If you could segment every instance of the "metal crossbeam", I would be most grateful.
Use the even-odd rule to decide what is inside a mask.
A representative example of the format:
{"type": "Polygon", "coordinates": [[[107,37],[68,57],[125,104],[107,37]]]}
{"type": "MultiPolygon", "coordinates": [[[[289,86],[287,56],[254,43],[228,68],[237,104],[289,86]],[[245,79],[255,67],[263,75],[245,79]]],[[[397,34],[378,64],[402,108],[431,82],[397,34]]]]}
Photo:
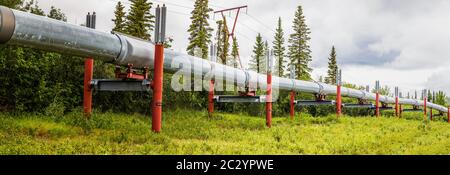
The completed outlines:
{"type": "Polygon", "coordinates": [[[343,107],[346,108],[372,108],[370,109],[375,108],[375,105],[373,104],[343,104],[343,107]]]}
{"type": "Polygon", "coordinates": [[[266,102],[266,96],[241,96],[223,95],[216,95],[215,97],[214,95],[214,100],[218,103],[262,103],[266,102]]]}
{"type": "Polygon", "coordinates": [[[334,105],[336,104],[335,100],[327,101],[323,101],[307,100],[296,100],[298,101],[294,101],[295,105],[300,106],[311,106],[328,105],[334,105]]]}
{"type": "Polygon", "coordinates": [[[149,91],[151,90],[150,86],[150,82],[147,80],[129,80],[131,81],[114,80],[95,79],[91,81],[91,86],[94,90],[101,91],[149,91]]]}

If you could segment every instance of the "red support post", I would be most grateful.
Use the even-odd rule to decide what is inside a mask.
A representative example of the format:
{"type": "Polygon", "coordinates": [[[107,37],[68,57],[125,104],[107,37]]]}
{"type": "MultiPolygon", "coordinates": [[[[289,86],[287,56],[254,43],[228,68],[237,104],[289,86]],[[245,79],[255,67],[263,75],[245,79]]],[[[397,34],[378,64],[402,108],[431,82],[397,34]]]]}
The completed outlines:
{"type": "Polygon", "coordinates": [[[424,100],[424,104],[423,108],[424,112],[424,118],[426,121],[427,117],[427,98],[425,97],[426,95],[425,93],[423,100],[424,100]]]}
{"type": "Polygon", "coordinates": [[[163,81],[163,75],[164,53],[164,48],[163,44],[159,43],[155,45],[154,68],[153,89],[152,115],[152,130],[157,133],[161,131],[162,109],[162,103],[163,81]]]}
{"type": "Polygon", "coordinates": [[[266,126],[269,128],[271,128],[272,114],[272,74],[273,73],[269,72],[267,74],[267,90],[266,107],[266,126]]]}
{"type": "Polygon", "coordinates": [[[447,116],[448,114],[448,123],[450,123],[450,105],[448,108],[447,116]]]}
{"type": "Polygon", "coordinates": [[[90,83],[93,78],[93,72],[94,62],[93,58],[89,57],[85,60],[84,80],[84,84],[83,103],[83,111],[86,118],[90,118],[90,117],[92,110],[92,90],[90,84],[90,83]]]}
{"type": "Polygon", "coordinates": [[[380,117],[379,104],[379,92],[376,92],[376,97],[375,106],[376,110],[375,108],[376,112],[375,110],[376,114],[376,117],[380,117]]]}
{"type": "Polygon", "coordinates": [[[295,92],[293,91],[291,91],[290,96],[290,118],[293,119],[294,119],[295,111],[294,104],[295,96],[295,92]]]}
{"type": "Polygon", "coordinates": [[[342,104],[341,93],[341,85],[338,84],[336,87],[337,87],[336,100],[336,111],[337,117],[340,117],[342,113],[342,108],[341,110],[342,105],[341,102],[342,104]]]}
{"type": "Polygon", "coordinates": [[[400,113],[399,112],[399,100],[397,96],[395,99],[395,114],[398,118],[399,116],[400,113]]]}
{"type": "Polygon", "coordinates": [[[208,101],[208,114],[211,118],[211,116],[214,111],[214,84],[215,83],[213,79],[212,81],[211,79],[209,88],[208,101]]]}

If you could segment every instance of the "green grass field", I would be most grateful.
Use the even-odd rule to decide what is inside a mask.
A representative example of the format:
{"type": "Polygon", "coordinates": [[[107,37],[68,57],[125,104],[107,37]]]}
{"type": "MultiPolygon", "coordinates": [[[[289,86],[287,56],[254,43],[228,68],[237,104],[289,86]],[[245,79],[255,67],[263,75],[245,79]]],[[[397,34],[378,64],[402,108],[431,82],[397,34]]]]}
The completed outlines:
{"type": "Polygon", "coordinates": [[[151,133],[151,122],[149,116],[105,113],[100,114],[94,113],[91,120],[85,120],[80,113],[73,113],[60,117],[53,117],[38,115],[24,115],[14,116],[7,114],[0,114],[0,154],[450,154],[450,124],[442,121],[424,122],[416,118],[420,118],[420,112],[401,119],[390,117],[343,117],[338,119],[334,116],[315,118],[304,116],[291,120],[286,117],[276,117],[273,121],[273,127],[267,130],[264,117],[254,117],[242,115],[217,113],[213,118],[208,118],[205,112],[182,110],[164,112],[163,120],[163,129],[161,134],[151,133]]]}

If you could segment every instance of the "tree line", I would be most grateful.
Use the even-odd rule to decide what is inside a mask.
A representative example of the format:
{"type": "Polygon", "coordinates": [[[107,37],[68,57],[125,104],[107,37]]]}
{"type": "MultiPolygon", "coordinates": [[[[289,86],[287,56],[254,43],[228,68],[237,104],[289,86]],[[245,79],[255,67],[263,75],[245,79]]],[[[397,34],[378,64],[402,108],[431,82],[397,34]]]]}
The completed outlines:
{"type": "MultiPolygon", "coordinates": [[[[82,104],[84,62],[84,58],[34,49],[2,45],[0,52],[0,94],[0,111],[23,112],[38,112],[50,115],[60,115],[73,110],[78,110],[82,104]]],[[[307,25],[302,7],[298,6],[292,23],[293,31],[286,41],[281,16],[278,19],[271,48],[268,42],[264,41],[262,35],[257,33],[249,68],[259,73],[266,73],[266,54],[272,48],[275,59],[275,75],[282,77],[288,77],[291,66],[295,67],[295,79],[310,80],[312,68],[308,65],[312,61],[311,50],[309,45],[310,35],[310,29],[307,25]]],[[[209,45],[213,44],[217,46],[217,62],[231,66],[238,67],[239,47],[236,37],[229,37],[227,22],[225,18],[217,21],[216,35],[208,22],[209,14],[212,10],[208,5],[208,0],[196,0],[190,17],[191,23],[187,29],[189,34],[188,39],[187,53],[208,60],[209,52],[209,45]]],[[[150,13],[153,6],[150,0],[130,0],[129,10],[125,12],[125,5],[119,1],[115,7],[113,22],[114,26],[111,32],[117,32],[151,41],[155,17],[150,13]]],[[[152,96],[151,92],[94,92],[93,99],[94,109],[101,111],[108,111],[129,113],[136,112],[147,114],[151,112],[150,103],[152,96]]],[[[171,73],[164,73],[164,97],[165,110],[180,107],[203,109],[207,106],[207,92],[173,92],[170,88],[171,73]]],[[[40,8],[37,1],[31,0],[0,0],[0,5],[59,20],[68,21],[65,15],[60,9],[52,6],[48,13],[40,8]]],[[[94,70],[94,78],[114,78],[115,65],[96,60],[94,70]]],[[[336,83],[336,71],[338,70],[336,49],[333,45],[328,60],[328,69],[325,82],[331,84],[336,83]]],[[[225,104],[218,106],[219,110],[233,112],[248,112],[249,105],[258,109],[263,109],[263,105],[258,104],[225,104]]],[[[289,109],[289,95],[285,92],[281,92],[279,100],[273,107],[274,115],[287,113],[289,109]]],[[[446,98],[444,92],[438,92],[434,99],[437,104],[444,103],[446,98]]],[[[173,39],[167,37],[165,46],[170,49],[173,39]]],[[[308,99],[314,96],[307,94],[302,94],[297,98],[308,99]]],[[[319,111],[316,108],[305,109],[309,112],[319,111]]]]}

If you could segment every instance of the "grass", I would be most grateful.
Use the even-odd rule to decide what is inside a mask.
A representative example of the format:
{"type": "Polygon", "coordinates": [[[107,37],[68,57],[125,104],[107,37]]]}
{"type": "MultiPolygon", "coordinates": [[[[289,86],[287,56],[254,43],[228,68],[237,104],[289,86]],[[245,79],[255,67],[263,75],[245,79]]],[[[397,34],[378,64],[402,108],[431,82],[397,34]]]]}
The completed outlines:
{"type": "Polygon", "coordinates": [[[210,118],[204,112],[185,110],[165,111],[163,118],[163,129],[161,133],[157,134],[151,132],[151,121],[148,116],[107,113],[94,113],[91,120],[84,120],[81,113],[72,113],[58,117],[50,117],[39,115],[27,114],[16,116],[5,114],[0,114],[0,154],[450,154],[450,124],[441,121],[421,122],[421,113],[405,114],[405,118],[385,117],[378,118],[370,117],[343,117],[338,119],[334,116],[315,118],[303,115],[292,120],[287,117],[277,117],[273,119],[272,128],[266,129],[264,117],[254,117],[238,114],[227,114],[219,113],[210,118]]]}

